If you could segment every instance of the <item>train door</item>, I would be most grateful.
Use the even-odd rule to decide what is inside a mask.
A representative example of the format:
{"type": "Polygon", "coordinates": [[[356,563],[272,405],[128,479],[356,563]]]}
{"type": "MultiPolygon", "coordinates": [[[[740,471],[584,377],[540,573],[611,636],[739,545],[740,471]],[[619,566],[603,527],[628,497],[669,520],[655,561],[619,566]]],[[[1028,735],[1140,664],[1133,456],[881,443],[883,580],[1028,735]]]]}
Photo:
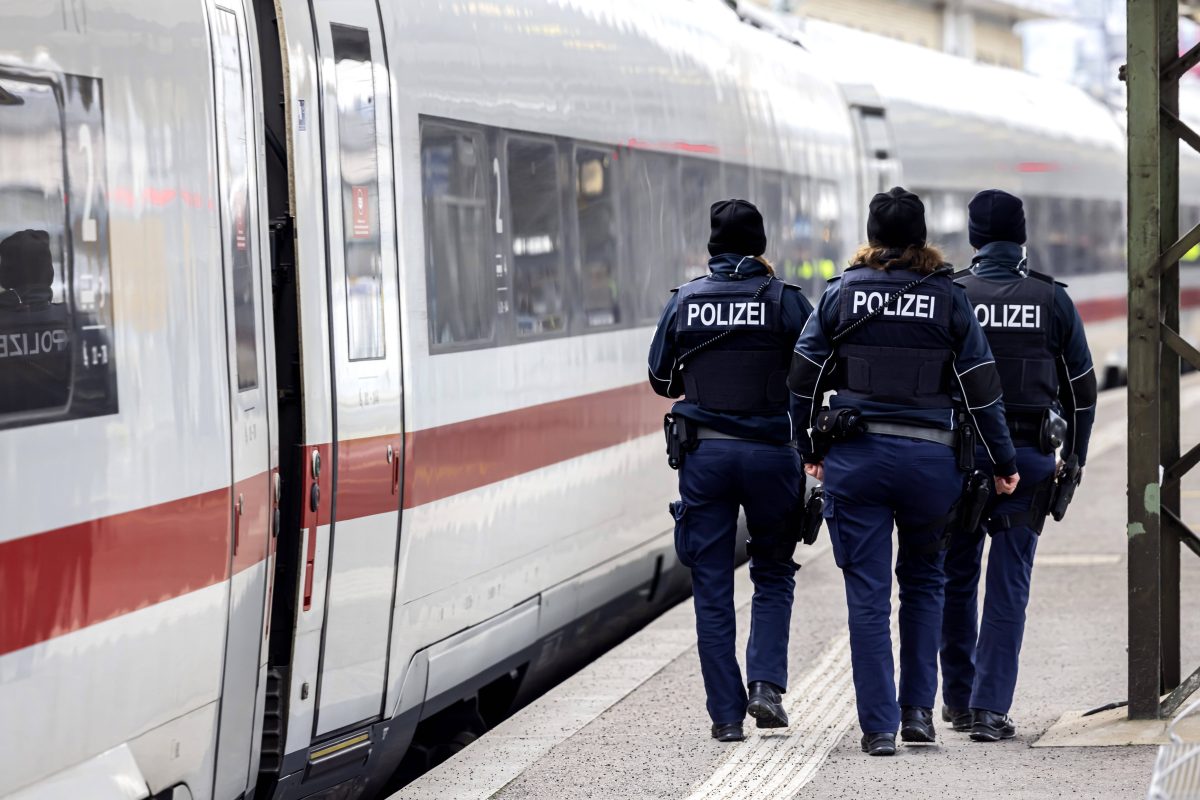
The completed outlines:
{"type": "Polygon", "coordinates": [[[399,532],[402,429],[400,338],[391,134],[390,81],[376,0],[312,0],[323,143],[329,340],[335,438],[333,523],[330,538],[314,733],[318,738],[381,717],[385,692],[399,532]]]}
{"type": "Polygon", "coordinates": [[[259,174],[255,94],[248,33],[250,24],[241,3],[215,0],[208,7],[214,69],[220,225],[222,245],[231,394],[232,477],[228,620],[219,717],[214,796],[241,797],[256,775],[260,736],[263,657],[265,653],[265,611],[269,577],[274,499],[272,397],[263,314],[263,263],[259,213],[259,174]]]}

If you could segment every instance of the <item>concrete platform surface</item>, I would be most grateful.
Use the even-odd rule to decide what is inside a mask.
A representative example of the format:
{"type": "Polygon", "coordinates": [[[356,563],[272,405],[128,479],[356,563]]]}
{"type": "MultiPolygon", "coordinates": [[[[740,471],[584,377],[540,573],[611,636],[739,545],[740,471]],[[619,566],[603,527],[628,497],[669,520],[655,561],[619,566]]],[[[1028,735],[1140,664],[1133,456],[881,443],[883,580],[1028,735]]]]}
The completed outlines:
{"type": "MultiPolygon", "coordinates": [[[[1126,616],[1124,392],[1103,394],[1085,480],[1064,523],[1048,523],[1039,545],[1019,684],[1012,714],[1019,727],[1014,741],[980,745],[938,723],[938,744],[902,747],[895,758],[871,758],[861,754],[851,678],[842,577],[828,554],[827,532],[815,548],[801,548],[790,647],[791,684],[785,698],[792,724],[786,730],[760,731],[747,719],[748,740],[726,745],[711,740],[695,644],[692,602],[685,602],[399,793],[394,800],[492,797],[513,800],[580,798],[890,798],[908,796],[935,798],[1145,798],[1157,751],[1154,746],[1098,747],[1031,747],[1057,721],[1126,697],[1126,616]]],[[[1183,551],[1183,673],[1200,664],[1200,560],[1183,551]]],[[[1200,382],[1185,383],[1185,443],[1200,437],[1200,382]]],[[[737,576],[739,631],[743,648],[749,620],[750,585],[744,567],[737,576]]],[[[1194,477],[1184,482],[1185,519],[1200,523],[1200,483],[1194,477]]]]}

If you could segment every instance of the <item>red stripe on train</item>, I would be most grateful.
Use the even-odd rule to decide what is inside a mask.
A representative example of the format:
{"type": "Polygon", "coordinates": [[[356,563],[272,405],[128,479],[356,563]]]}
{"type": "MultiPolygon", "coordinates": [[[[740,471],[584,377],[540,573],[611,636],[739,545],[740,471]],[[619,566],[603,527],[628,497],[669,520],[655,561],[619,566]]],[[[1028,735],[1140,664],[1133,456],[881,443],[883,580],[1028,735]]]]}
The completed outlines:
{"type": "Polygon", "coordinates": [[[618,444],[661,430],[663,415],[670,406],[644,383],[414,432],[406,437],[404,508],[422,505],[618,444]]]}
{"type": "MultiPolygon", "coordinates": [[[[261,562],[270,554],[271,475],[265,472],[226,488],[0,543],[0,579],[5,601],[0,607],[0,656],[223,581],[229,576],[231,523],[236,519],[238,539],[233,561],[235,573],[261,562]],[[239,495],[244,509],[238,518],[233,511],[239,495]]],[[[409,434],[407,441],[405,507],[427,503],[620,443],[659,429],[666,404],[643,383],[409,434]]],[[[346,520],[399,510],[399,436],[391,435],[338,443],[337,519],[346,520]]],[[[319,445],[323,463],[321,512],[306,516],[305,526],[329,523],[330,446],[319,445]]]]}
{"type": "Polygon", "coordinates": [[[0,607],[0,654],[11,652],[220,582],[228,575],[231,511],[229,487],[178,500],[0,543],[0,582],[5,598],[0,607]]]}
{"type": "MultiPolygon", "coordinates": [[[[1124,296],[1080,300],[1075,303],[1076,307],[1084,323],[1092,323],[1126,317],[1127,302],[1124,296]]],[[[1185,288],[1180,291],[1180,306],[1185,307],[1193,307],[1200,306],[1200,288],[1185,288]]]]}

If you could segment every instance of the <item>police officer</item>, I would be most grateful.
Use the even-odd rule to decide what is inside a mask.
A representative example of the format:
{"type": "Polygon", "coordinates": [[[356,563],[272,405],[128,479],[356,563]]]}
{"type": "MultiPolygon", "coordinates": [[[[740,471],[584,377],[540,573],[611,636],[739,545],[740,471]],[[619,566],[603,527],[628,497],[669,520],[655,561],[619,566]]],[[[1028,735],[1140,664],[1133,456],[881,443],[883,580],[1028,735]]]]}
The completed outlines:
{"type": "Polygon", "coordinates": [[[754,204],[734,198],[712,204],[709,274],[675,289],[662,314],[649,353],[649,379],[656,393],[679,400],[673,408],[685,456],[679,471],[680,502],[673,504],[676,550],[681,563],[692,570],[699,654],[714,738],[723,741],[741,741],[747,711],[762,729],[788,725],[781,697],[787,687],[787,650],[796,565],[792,560],[796,541],[791,519],[801,503],[804,478],[793,438],[786,379],[792,349],[812,309],[797,287],[781,282],[763,257],[766,241],[762,217],[754,204]],[[751,631],[746,653],[748,691],[735,656],[734,564],[739,506],[744,508],[749,532],[750,576],[754,584],[751,631]]]}
{"type": "Polygon", "coordinates": [[[977,252],[970,270],[956,279],[966,291],[990,342],[1001,378],[1008,423],[1016,449],[1016,462],[1023,479],[1014,495],[997,499],[986,512],[985,527],[991,538],[982,623],[977,633],[977,599],[985,530],[955,532],[946,561],[947,577],[941,655],[943,675],[943,718],[979,742],[1013,738],[1016,729],[1008,715],[1016,682],[1034,554],[1054,485],[1055,463],[1053,448],[1061,439],[1063,461],[1084,463],[1095,412],[1097,383],[1081,320],[1063,285],[1028,269],[1022,247],[1027,238],[1022,200],[1006,192],[989,189],[976,195],[969,204],[969,238],[977,252]]]}
{"type": "MultiPolygon", "coordinates": [[[[0,415],[54,408],[63,408],[72,401],[71,352],[68,312],[65,302],[54,302],[52,286],[55,274],[49,232],[31,229],[17,232],[0,241],[0,339],[10,339],[20,345],[9,348],[0,368],[0,415]]],[[[85,399],[76,392],[75,403],[85,399]]]]}
{"type": "Polygon", "coordinates": [[[936,736],[931,715],[937,687],[937,656],[942,611],[944,532],[965,480],[955,450],[962,421],[969,420],[982,439],[995,469],[997,492],[1011,492],[1019,481],[1005,420],[999,379],[985,338],[962,289],[954,285],[937,249],[927,246],[924,207],[918,196],[898,187],[871,199],[867,240],[843,275],[831,281],[797,344],[787,384],[804,407],[806,424],[830,431],[833,441],[815,448],[806,434],[800,439],[807,473],[825,482],[825,514],[836,564],[843,570],[848,607],[852,664],[863,750],[872,755],[894,755],[897,728],[906,742],[932,742],[936,736]],[[890,630],[890,608],[893,523],[900,533],[895,573],[899,582],[900,684],[897,700],[890,630]],[[827,390],[836,390],[828,409],[820,410],[820,400],[827,390]]]}

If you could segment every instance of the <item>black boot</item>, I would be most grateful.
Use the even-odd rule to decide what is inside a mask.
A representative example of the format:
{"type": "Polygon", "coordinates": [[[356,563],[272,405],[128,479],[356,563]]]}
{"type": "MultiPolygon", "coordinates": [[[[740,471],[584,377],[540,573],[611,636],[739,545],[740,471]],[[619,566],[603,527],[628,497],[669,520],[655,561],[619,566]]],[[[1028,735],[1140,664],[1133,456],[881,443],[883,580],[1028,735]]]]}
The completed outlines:
{"type": "Polygon", "coordinates": [[[942,720],[951,724],[954,731],[961,732],[970,731],[973,723],[973,714],[969,709],[949,707],[944,705],[942,711],[942,720]]]}
{"type": "Polygon", "coordinates": [[[1012,739],[1015,735],[1015,724],[1007,715],[981,709],[973,709],[973,722],[970,734],[971,739],[982,742],[994,742],[1004,739],[1012,739]]]}
{"type": "Polygon", "coordinates": [[[893,756],[896,752],[895,733],[874,733],[872,734],[864,734],[861,741],[862,751],[872,756],[893,756]]]}
{"type": "Polygon", "coordinates": [[[754,681],[749,684],[748,714],[756,719],[756,727],[761,728],[779,728],[788,726],[788,717],[782,705],[780,689],[771,683],[763,681],[754,681]]]}
{"type": "Polygon", "coordinates": [[[735,723],[714,724],[712,727],[712,737],[722,742],[737,742],[745,739],[742,723],[737,722],[735,723]]]}
{"type": "Polygon", "coordinates": [[[914,743],[933,743],[935,739],[935,732],[933,721],[932,709],[913,706],[904,706],[902,710],[902,717],[900,734],[903,741],[914,743]]]}

